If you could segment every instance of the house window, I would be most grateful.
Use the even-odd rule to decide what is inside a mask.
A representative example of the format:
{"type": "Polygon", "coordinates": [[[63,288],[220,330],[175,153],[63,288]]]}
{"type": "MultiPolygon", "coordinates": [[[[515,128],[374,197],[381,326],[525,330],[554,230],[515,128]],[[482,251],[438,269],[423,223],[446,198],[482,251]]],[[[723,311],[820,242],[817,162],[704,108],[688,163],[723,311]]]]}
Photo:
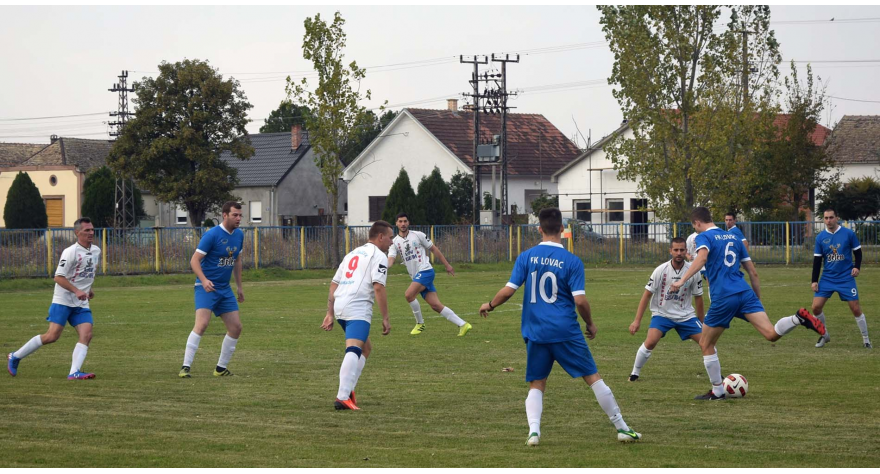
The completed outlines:
{"type": "Polygon", "coordinates": [[[606,206],[609,211],[608,216],[608,222],[623,222],[624,218],[623,205],[623,199],[606,199],[606,206]]]}
{"type": "Polygon", "coordinates": [[[250,201],[250,222],[256,223],[260,223],[262,220],[262,212],[261,201],[250,201]]]}
{"type": "Polygon", "coordinates": [[[374,222],[380,220],[384,209],[387,196],[369,196],[369,221],[374,222]]]}
{"type": "Polygon", "coordinates": [[[187,212],[185,208],[177,207],[175,212],[176,214],[176,225],[186,225],[188,217],[187,212]]]}
{"type": "Polygon", "coordinates": [[[590,222],[592,213],[590,212],[591,208],[591,200],[580,200],[578,201],[574,201],[575,218],[579,220],[590,222]]]}

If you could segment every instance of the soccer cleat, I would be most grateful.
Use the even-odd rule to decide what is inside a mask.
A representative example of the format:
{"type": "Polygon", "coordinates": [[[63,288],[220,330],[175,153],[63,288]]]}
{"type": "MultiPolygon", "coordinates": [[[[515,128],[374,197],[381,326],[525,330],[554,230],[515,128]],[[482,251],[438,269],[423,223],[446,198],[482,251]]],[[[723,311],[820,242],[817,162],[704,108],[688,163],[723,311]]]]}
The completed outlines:
{"type": "Polygon", "coordinates": [[[356,405],[357,404],[356,401],[355,392],[353,391],[351,392],[350,393],[350,398],[351,402],[356,405]]]}
{"type": "Polygon", "coordinates": [[[827,333],[824,323],[823,323],[804,308],[799,308],[795,315],[799,319],[800,324],[814,331],[823,336],[827,333]]]}
{"type": "Polygon", "coordinates": [[[234,375],[227,369],[223,369],[222,371],[217,371],[216,368],[213,374],[215,377],[232,376],[234,375]]]}
{"type": "Polygon", "coordinates": [[[713,391],[711,390],[705,394],[699,395],[693,398],[696,400],[724,400],[725,397],[722,393],[722,396],[718,396],[714,395],[713,391]]]}
{"type": "Polygon", "coordinates": [[[826,334],[819,337],[816,344],[815,345],[816,348],[821,348],[825,346],[829,341],[830,343],[830,337],[826,330],[826,334]]]}
{"type": "Polygon", "coordinates": [[[633,442],[641,440],[642,436],[641,434],[631,429],[627,430],[622,430],[618,429],[617,432],[617,437],[618,441],[623,442],[633,442]]]}
{"type": "Polygon", "coordinates": [[[864,345],[864,347],[868,349],[872,349],[872,346],[870,342],[865,342],[864,345]]]}
{"type": "Polygon", "coordinates": [[[341,400],[337,398],[334,403],[335,410],[361,410],[357,406],[352,399],[345,400],[341,400]]]}
{"type": "Polygon", "coordinates": [[[628,379],[629,382],[634,382],[638,380],[639,379],[639,375],[631,374],[628,379]]]}
{"type": "Polygon", "coordinates": [[[464,336],[467,334],[470,329],[472,329],[472,325],[470,323],[466,323],[466,324],[460,327],[460,330],[458,335],[459,337],[464,336]]]}
{"type": "Polygon", "coordinates": [[[95,378],[95,374],[93,373],[86,373],[78,371],[68,376],[68,380],[80,380],[91,379],[95,378]]]}
{"type": "Polygon", "coordinates": [[[425,329],[425,325],[426,324],[422,323],[420,324],[416,324],[414,328],[411,332],[410,334],[413,335],[418,335],[422,333],[425,329]]]}
{"type": "Polygon", "coordinates": [[[529,436],[526,443],[527,446],[534,447],[539,445],[540,436],[538,433],[532,432],[529,436]]]}
{"type": "Polygon", "coordinates": [[[191,378],[190,370],[191,370],[189,366],[182,366],[182,367],[179,373],[179,377],[182,378],[191,378]]]}
{"type": "Polygon", "coordinates": [[[14,357],[12,353],[8,353],[8,361],[7,368],[9,373],[13,377],[17,375],[17,370],[21,359],[14,357]]]}

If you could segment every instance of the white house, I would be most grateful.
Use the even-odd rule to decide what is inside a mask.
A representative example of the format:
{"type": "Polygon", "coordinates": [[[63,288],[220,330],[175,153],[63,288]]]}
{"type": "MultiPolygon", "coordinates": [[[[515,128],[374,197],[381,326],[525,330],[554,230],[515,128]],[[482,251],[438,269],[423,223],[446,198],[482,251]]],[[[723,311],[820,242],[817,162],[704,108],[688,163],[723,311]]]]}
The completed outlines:
{"type": "MultiPolygon", "coordinates": [[[[413,189],[417,189],[419,181],[436,167],[447,182],[457,171],[473,175],[473,112],[457,110],[457,100],[450,100],[448,110],[404,109],[381,133],[343,172],[343,180],[348,183],[348,225],[367,225],[380,218],[386,197],[402,166],[410,177],[413,189]]],[[[556,186],[549,180],[552,174],[579,154],[580,150],[561,132],[540,114],[509,114],[507,122],[508,140],[508,201],[521,213],[527,212],[533,199],[543,193],[556,194],[556,186]]],[[[500,115],[480,115],[482,141],[487,142],[500,131],[500,115]]],[[[483,167],[481,174],[482,191],[492,192],[492,174],[488,167],[483,167]]],[[[499,199],[501,194],[500,168],[496,178],[499,199]]]]}

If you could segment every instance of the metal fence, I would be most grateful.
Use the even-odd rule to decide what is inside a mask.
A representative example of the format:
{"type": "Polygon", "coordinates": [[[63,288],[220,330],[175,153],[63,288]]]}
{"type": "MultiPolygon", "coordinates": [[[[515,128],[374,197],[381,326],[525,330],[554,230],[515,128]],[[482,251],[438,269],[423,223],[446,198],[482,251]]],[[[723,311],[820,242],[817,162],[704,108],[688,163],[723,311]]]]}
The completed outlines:
{"type": "MultiPolygon", "coordinates": [[[[245,268],[275,267],[294,270],[330,267],[335,253],[339,257],[368,240],[368,226],[337,227],[337,246],[333,245],[331,227],[259,227],[241,228],[245,235],[244,248],[240,256],[245,268]]],[[[190,273],[189,262],[206,228],[113,229],[96,229],[95,242],[103,250],[100,274],[190,273]]],[[[687,237],[693,230],[689,223],[605,224],[579,224],[567,229],[564,245],[587,264],[656,264],[669,258],[669,241],[676,236],[687,237]]],[[[435,242],[450,262],[498,263],[514,260],[521,252],[538,244],[542,240],[536,225],[510,226],[414,226],[410,229],[423,232],[435,242]]],[[[72,228],[0,230],[0,278],[45,276],[53,274],[62,251],[76,241],[72,228]]],[[[747,238],[751,257],[756,263],[807,264],[812,262],[816,235],[824,229],[823,222],[742,222],[737,224],[747,238]]],[[[844,227],[854,230],[862,245],[864,263],[880,263],[880,221],[843,222],[844,227]]]]}

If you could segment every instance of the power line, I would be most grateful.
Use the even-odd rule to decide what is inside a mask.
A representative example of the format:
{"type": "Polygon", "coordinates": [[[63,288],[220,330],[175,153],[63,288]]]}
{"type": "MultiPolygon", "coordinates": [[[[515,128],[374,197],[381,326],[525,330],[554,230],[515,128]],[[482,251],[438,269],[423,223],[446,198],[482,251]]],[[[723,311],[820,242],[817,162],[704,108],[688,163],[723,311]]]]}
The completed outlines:
{"type": "Polygon", "coordinates": [[[860,18],[838,19],[833,18],[827,19],[799,20],[769,21],[772,24],[782,25],[786,24],[795,25],[826,24],[835,24],[858,23],[869,23],[880,22],[880,18],[876,17],[872,18],[860,18]]]}
{"type": "Polygon", "coordinates": [[[97,113],[78,114],[68,115],[52,116],[40,117],[18,118],[14,118],[0,119],[0,121],[16,121],[35,120],[54,119],[58,118],[81,117],[87,116],[106,115],[108,112],[99,112],[97,113]]]}
{"type": "Polygon", "coordinates": [[[845,98],[834,96],[830,96],[830,95],[827,97],[832,98],[839,100],[856,102],[871,103],[880,103],[880,100],[873,100],[857,99],[845,98]]]}

